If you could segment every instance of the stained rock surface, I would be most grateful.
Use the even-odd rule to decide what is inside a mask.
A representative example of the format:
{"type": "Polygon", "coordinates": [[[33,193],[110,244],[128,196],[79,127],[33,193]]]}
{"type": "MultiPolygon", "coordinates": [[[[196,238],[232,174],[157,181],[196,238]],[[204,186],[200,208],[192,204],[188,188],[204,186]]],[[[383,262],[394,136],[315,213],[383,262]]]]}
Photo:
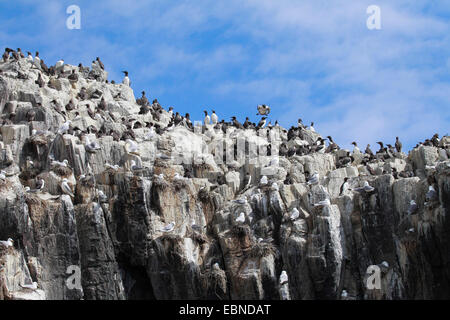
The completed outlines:
{"type": "Polygon", "coordinates": [[[150,103],[141,98],[136,100],[132,89],[126,85],[107,83],[107,73],[96,65],[90,68],[65,65],[57,71],[46,72],[25,59],[0,61],[0,112],[2,119],[0,146],[0,168],[6,177],[0,180],[0,240],[13,239],[13,246],[0,246],[0,299],[356,299],[450,299],[450,138],[433,139],[406,153],[385,149],[371,157],[357,150],[352,152],[326,145],[321,149],[321,135],[302,126],[287,130],[279,126],[242,129],[232,124],[198,125],[161,107],[157,101],[150,103]],[[380,285],[374,289],[367,285],[377,275],[380,285]],[[64,192],[63,179],[67,181],[71,194],[64,192]],[[280,281],[281,272],[286,271],[288,281],[280,281]],[[58,131],[70,119],[68,131],[58,131]],[[315,171],[319,177],[317,183],[310,183],[315,171]],[[72,69],[79,79],[70,80],[72,69]],[[411,199],[417,203],[417,208],[411,208],[411,199]],[[26,286],[37,283],[36,289],[26,286]],[[431,185],[436,193],[428,192],[431,185]]]}

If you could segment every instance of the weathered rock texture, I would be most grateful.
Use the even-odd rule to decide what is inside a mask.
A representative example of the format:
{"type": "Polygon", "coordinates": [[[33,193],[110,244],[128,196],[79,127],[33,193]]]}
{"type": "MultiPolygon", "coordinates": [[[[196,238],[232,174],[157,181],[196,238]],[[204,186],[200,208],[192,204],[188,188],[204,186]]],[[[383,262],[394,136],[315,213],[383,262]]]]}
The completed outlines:
{"type": "MultiPolygon", "coordinates": [[[[255,152],[269,144],[265,128],[258,137],[256,130],[230,128],[226,137],[213,127],[190,130],[184,121],[167,129],[171,116],[167,111],[142,113],[130,86],[106,83],[107,73],[97,68],[93,70],[66,65],[53,76],[48,76],[26,60],[0,62],[0,111],[4,120],[1,128],[0,167],[6,174],[6,179],[0,182],[0,239],[13,238],[14,247],[0,248],[0,299],[450,299],[450,184],[449,137],[442,138],[438,147],[420,145],[407,155],[400,153],[361,164],[364,154],[355,153],[351,163],[343,165],[339,162],[345,150],[279,157],[278,164],[268,165],[276,155],[261,154],[257,161],[251,162],[251,151],[239,162],[220,164],[214,151],[229,146],[233,157],[234,145],[242,143],[255,152]],[[370,290],[366,286],[367,268],[372,265],[380,266],[381,288],[370,290]],[[80,267],[82,288],[70,289],[67,283],[69,266],[80,267]],[[139,148],[139,155],[127,152],[125,141],[129,124],[139,148]],[[91,133],[88,138],[99,143],[100,150],[88,153],[79,133],[91,133]],[[75,196],[62,195],[60,184],[63,178],[67,178],[75,196]],[[319,185],[307,185],[308,174],[316,171],[320,177],[319,185]],[[401,172],[407,169],[414,173],[411,178],[394,177],[393,167],[401,172]],[[148,123],[158,124],[163,132],[149,136],[148,123]],[[56,134],[65,120],[73,120],[69,132],[56,134]],[[175,161],[173,155],[196,156],[183,164],[175,161]],[[425,199],[430,184],[438,192],[435,199],[425,199]],[[357,190],[367,180],[375,190],[371,192],[357,190]],[[283,269],[288,273],[289,281],[280,285],[279,277],[283,269]],[[407,214],[411,199],[418,203],[417,211],[407,214]],[[162,228],[174,220],[175,226],[172,232],[161,232],[162,228]],[[341,194],[340,189],[346,177],[351,189],[341,194]],[[38,283],[38,290],[21,288],[21,284],[38,283]],[[298,208],[300,215],[296,220],[289,219],[293,208],[298,208]],[[51,165],[53,161],[68,160],[68,167],[51,165]],[[46,181],[43,190],[34,190],[39,179],[46,181]],[[73,69],[79,77],[76,82],[67,78],[73,69]],[[263,174],[270,178],[267,185],[258,184],[263,174]],[[40,73],[45,83],[41,89],[36,82],[40,73]],[[102,96],[106,102],[106,110],[98,109],[102,96]],[[143,168],[132,171],[131,159],[143,168]],[[330,199],[330,205],[318,206],[319,201],[330,199]],[[242,211],[246,222],[235,222],[242,211]],[[169,160],[159,157],[161,153],[173,156],[169,160]],[[107,163],[120,166],[117,170],[110,168],[107,163]],[[65,107],[72,99],[74,109],[65,107]],[[113,139],[112,131],[122,139],[113,139]],[[241,204],[233,200],[246,198],[241,204]],[[189,176],[179,180],[176,175],[189,176]]],[[[305,129],[297,136],[288,138],[287,131],[277,125],[269,131],[277,133],[288,147],[313,144],[320,135],[305,129]]]]}

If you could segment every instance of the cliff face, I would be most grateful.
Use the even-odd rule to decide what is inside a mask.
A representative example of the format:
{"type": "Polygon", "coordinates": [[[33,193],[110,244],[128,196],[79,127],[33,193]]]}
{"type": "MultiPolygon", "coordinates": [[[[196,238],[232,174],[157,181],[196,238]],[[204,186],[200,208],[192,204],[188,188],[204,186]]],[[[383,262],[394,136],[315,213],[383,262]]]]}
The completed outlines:
{"type": "Polygon", "coordinates": [[[400,152],[381,154],[367,162],[363,154],[355,151],[350,162],[343,165],[346,149],[277,157],[271,135],[275,134],[289,148],[313,145],[321,135],[303,128],[294,137],[278,126],[262,130],[229,128],[226,136],[215,126],[190,128],[186,121],[167,127],[172,116],[155,102],[147,105],[135,99],[130,86],[106,83],[107,75],[101,68],[83,69],[65,64],[54,76],[43,72],[24,59],[0,62],[0,112],[3,118],[0,143],[0,166],[6,177],[0,181],[0,240],[14,239],[13,247],[0,247],[0,299],[450,299],[450,283],[450,139],[444,136],[436,146],[419,146],[406,155],[400,152]],[[223,148],[231,159],[235,152],[234,145],[244,145],[246,152],[241,159],[220,163],[223,148]],[[367,287],[371,266],[379,271],[380,288],[367,287]],[[65,177],[74,196],[62,193],[61,184],[65,177]],[[58,130],[67,119],[72,121],[68,131],[58,135],[58,130]],[[319,176],[319,184],[305,183],[316,170],[319,176]],[[70,285],[79,267],[81,287],[70,285]],[[86,136],[100,145],[99,150],[86,145],[86,136]],[[138,151],[125,142],[128,137],[137,143],[138,151]],[[170,222],[175,222],[173,231],[162,231],[170,222]],[[280,275],[284,269],[289,279],[280,283],[280,275]],[[37,290],[22,287],[37,281],[37,290]],[[414,172],[409,178],[400,177],[399,172],[414,172]],[[272,156],[262,152],[270,143],[272,156]],[[436,196],[428,194],[430,184],[435,188],[436,196]],[[415,200],[418,208],[411,211],[410,200],[415,200]],[[374,190],[362,189],[366,180],[374,190]],[[74,69],[79,79],[68,79],[74,69]],[[147,124],[158,124],[157,134],[147,124]],[[268,179],[267,185],[259,182],[264,174],[268,179]],[[349,189],[340,192],[345,179],[349,189]],[[40,74],[44,85],[35,83],[40,74]],[[43,189],[38,189],[41,178],[45,183],[43,189]],[[299,217],[291,219],[295,207],[299,217]],[[260,153],[255,161],[252,150],[260,153]],[[107,105],[100,109],[102,97],[107,105]]]}

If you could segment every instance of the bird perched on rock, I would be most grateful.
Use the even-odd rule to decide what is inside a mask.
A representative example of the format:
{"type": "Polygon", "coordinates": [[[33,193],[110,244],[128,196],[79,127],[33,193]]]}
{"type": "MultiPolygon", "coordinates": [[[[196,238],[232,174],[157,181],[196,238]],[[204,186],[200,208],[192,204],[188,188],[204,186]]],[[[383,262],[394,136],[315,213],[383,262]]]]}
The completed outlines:
{"type": "Polygon", "coordinates": [[[36,181],[36,190],[38,191],[42,191],[45,185],[45,181],[42,179],[40,179],[36,181]]]}
{"type": "Polygon", "coordinates": [[[84,136],[85,142],[85,148],[87,152],[91,153],[95,153],[99,150],[101,150],[101,146],[95,141],[90,141],[89,137],[86,135],[84,136]]]}
{"type": "Polygon", "coordinates": [[[26,117],[28,122],[31,122],[35,120],[36,112],[32,109],[31,109],[27,112],[26,117]]]}
{"type": "Polygon", "coordinates": [[[364,191],[368,193],[372,192],[376,189],[375,188],[369,185],[368,181],[364,181],[364,183],[362,189],[364,191]]]}
{"type": "Polygon", "coordinates": [[[172,221],[172,222],[165,226],[160,230],[163,232],[170,232],[174,230],[175,225],[175,221],[172,221]]]}
{"type": "Polygon", "coordinates": [[[280,275],[279,281],[281,286],[282,285],[288,283],[288,276],[286,272],[286,271],[283,270],[280,275]]]}
{"type": "Polygon", "coordinates": [[[62,181],[61,185],[61,189],[63,193],[68,195],[73,198],[74,198],[74,196],[70,187],[68,183],[68,179],[66,178],[65,177],[62,181]]]}
{"type": "Polygon", "coordinates": [[[295,220],[299,218],[300,214],[298,209],[294,207],[291,212],[290,219],[294,221],[295,220]]]}
{"type": "Polygon", "coordinates": [[[36,290],[37,290],[38,286],[37,282],[33,282],[32,284],[20,284],[21,287],[25,289],[36,290]]]}
{"type": "Polygon", "coordinates": [[[34,60],[33,61],[35,67],[39,69],[40,69],[40,60],[39,53],[40,52],[36,51],[34,60]]]}
{"type": "Polygon", "coordinates": [[[399,137],[396,137],[395,147],[397,151],[397,152],[401,153],[402,151],[402,144],[399,139],[399,137]]]}
{"type": "MultiPolygon", "coordinates": [[[[235,116],[231,117],[233,124],[237,129],[244,129],[243,125],[237,120],[235,116]]],[[[223,126],[222,129],[223,131],[223,126]]]]}
{"type": "Polygon", "coordinates": [[[270,107],[264,104],[260,105],[257,106],[258,113],[255,115],[268,115],[270,112],[270,107]]]}
{"type": "Polygon", "coordinates": [[[139,148],[137,143],[130,139],[127,139],[125,144],[125,148],[126,152],[132,154],[139,155],[139,151],[138,153],[139,148]]]}
{"type": "Polygon", "coordinates": [[[215,112],[216,111],[212,110],[211,119],[212,124],[217,124],[218,122],[218,117],[215,112]]]}
{"type": "Polygon", "coordinates": [[[259,122],[257,126],[257,129],[261,129],[262,128],[266,125],[266,121],[267,117],[262,117],[262,118],[259,122]]]}
{"type": "Polygon", "coordinates": [[[313,171],[315,172],[309,177],[307,184],[310,185],[318,184],[319,182],[319,173],[317,171],[313,171]]]}
{"type": "Polygon", "coordinates": [[[314,122],[311,122],[309,129],[309,131],[314,132],[316,132],[314,128],[314,122]]]}
{"type": "Polygon", "coordinates": [[[101,69],[104,70],[105,69],[104,65],[98,56],[97,58],[96,56],[96,60],[101,69]]]}
{"type": "Polygon", "coordinates": [[[237,217],[235,221],[239,223],[244,223],[245,221],[245,216],[244,212],[241,212],[238,217],[237,217]]]}
{"type": "Polygon", "coordinates": [[[354,145],[353,152],[353,154],[358,154],[360,153],[360,149],[358,147],[356,142],[354,141],[350,144],[354,145]]]}
{"type": "Polygon", "coordinates": [[[416,200],[411,200],[410,203],[407,213],[408,215],[412,215],[413,214],[417,211],[418,207],[416,202],[414,201],[416,200]]]}
{"type": "Polygon", "coordinates": [[[40,73],[39,72],[38,78],[35,82],[35,84],[38,84],[40,88],[43,88],[45,86],[45,82],[42,77],[40,73]]]}
{"type": "Polygon", "coordinates": [[[66,133],[69,129],[71,124],[71,122],[72,121],[68,120],[58,129],[58,134],[62,135],[66,133]]]}
{"type": "Polygon", "coordinates": [[[8,237],[7,241],[0,241],[0,247],[7,248],[12,247],[14,243],[13,239],[9,238],[8,237]]]}
{"type": "Polygon", "coordinates": [[[73,71],[72,69],[72,73],[68,76],[68,79],[72,82],[77,82],[79,78],[78,79],[78,74],[75,73],[75,68],[73,71]]]}
{"type": "Polygon", "coordinates": [[[369,155],[370,156],[374,156],[374,155],[371,149],[370,148],[370,144],[368,144],[365,150],[365,153],[369,155]]]}
{"type": "Polygon", "coordinates": [[[428,202],[433,201],[437,199],[437,193],[432,185],[430,185],[427,193],[426,194],[426,201],[428,202]]]}
{"type": "Polygon", "coordinates": [[[55,67],[57,70],[62,69],[64,66],[64,61],[65,60],[61,59],[60,60],[56,62],[55,67]]]}
{"type": "Polygon", "coordinates": [[[204,121],[204,125],[209,125],[211,120],[206,110],[203,111],[205,115],[204,121]]]}
{"type": "Polygon", "coordinates": [[[314,207],[317,207],[330,206],[331,204],[330,200],[327,198],[323,200],[322,200],[315,204],[314,203],[314,207]]]}
{"type": "Polygon", "coordinates": [[[349,184],[348,182],[349,178],[347,177],[344,178],[344,182],[341,186],[340,189],[340,193],[339,195],[341,196],[345,194],[350,188],[349,189],[349,184]]]}
{"type": "Polygon", "coordinates": [[[131,83],[129,78],[128,75],[128,71],[122,71],[125,75],[123,80],[122,83],[127,86],[130,86],[130,82],[131,83]]]}
{"type": "Polygon", "coordinates": [[[267,176],[264,175],[260,180],[260,184],[262,185],[266,185],[268,183],[268,179],[267,176]]]}

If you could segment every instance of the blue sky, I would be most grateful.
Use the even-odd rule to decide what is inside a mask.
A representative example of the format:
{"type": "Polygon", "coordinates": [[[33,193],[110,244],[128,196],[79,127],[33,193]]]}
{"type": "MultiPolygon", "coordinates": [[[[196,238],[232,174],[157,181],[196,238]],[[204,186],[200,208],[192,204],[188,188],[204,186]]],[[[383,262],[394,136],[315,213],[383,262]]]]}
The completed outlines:
{"type": "Polygon", "coordinates": [[[348,147],[354,139],[363,147],[379,140],[392,144],[398,135],[406,147],[411,147],[436,133],[443,135],[450,131],[450,5],[448,1],[365,0],[353,1],[339,0],[271,1],[267,0],[187,1],[124,1],[0,0],[0,43],[4,46],[39,52],[49,66],[62,57],[67,63],[88,65],[98,55],[105,64],[110,80],[122,80],[121,70],[128,70],[136,97],[144,89],[149,97],[158,99],[164,107],[172,106],[183,114],[189,111],[193,119],[202,120],[202,109],[213,110],[227,120],[234,114],[242,121],[247,115],[257,122],[256,105],[264,103],[273,107],[269,120],[278,120],[284,126],[294,125],[300,116],[306,124],[314,120],[316,130],[323,135],[332,135],[341,146],[348,147]],[[66,8],[73,3],[81,8],[81,30],[66,29],[66,8]],[[368,30],[366,8],[373,3],[381,8],[381,30],[368,30]]]}

